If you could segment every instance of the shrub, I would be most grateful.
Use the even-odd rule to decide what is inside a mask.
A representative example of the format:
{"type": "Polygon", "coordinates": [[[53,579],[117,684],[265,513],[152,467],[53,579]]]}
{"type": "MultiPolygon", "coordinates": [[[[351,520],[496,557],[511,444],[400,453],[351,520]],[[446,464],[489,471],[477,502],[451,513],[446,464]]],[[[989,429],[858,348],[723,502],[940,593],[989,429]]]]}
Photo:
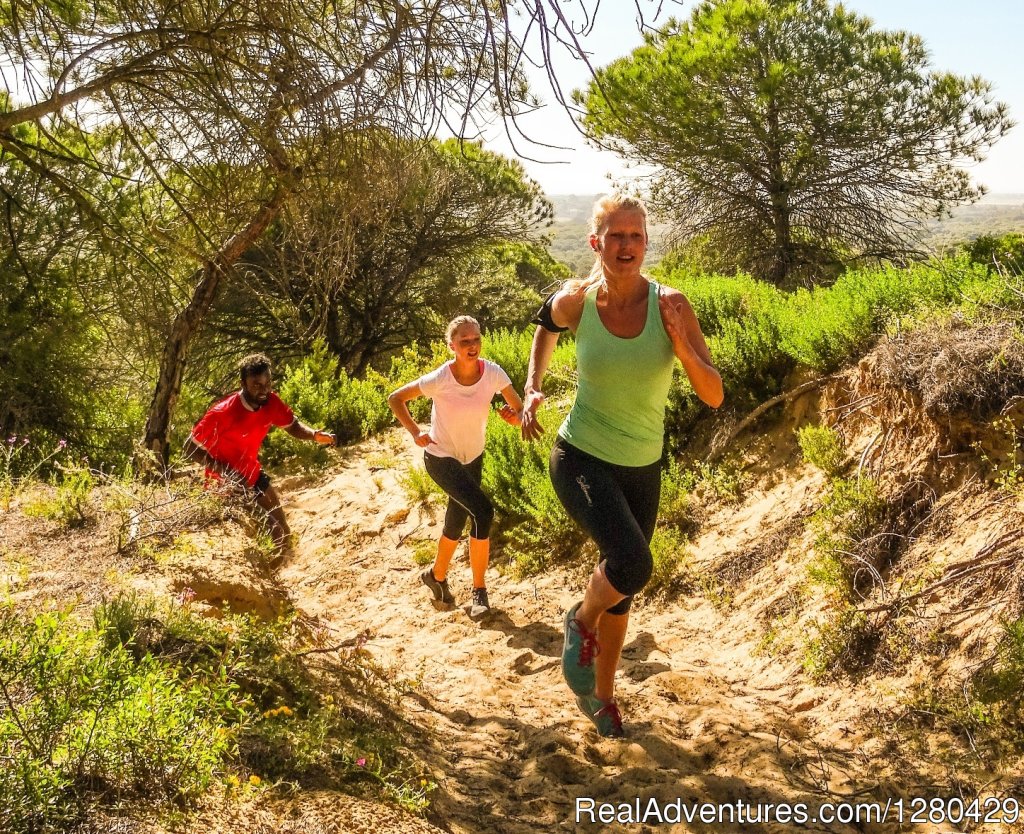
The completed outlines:
{"type": "Polygon", "coordinates": [[[963,247],[971,262],[985,266],[988,271],[1005,270],[1019,275],[1024,273],[1024,234],[1015,232],[1000,236],[982,235],[963,247]]]}
{"type": "Polygon", "coordinates": [[[138,661],[123,644],[101,639],[98,632],[76,628],[65,613],[48,612],[26,619],[7,606],[0,615],[0,681],[7,702],[0,714],[0,754],[7,763],[0,771],[0,817],[4,830],[34,830],[70,823],[82,813],[82,799],[90,795],[107,801],[144,796],[158,807],[194,799],[208,787],[222,758],[231,747],[231,736],[219,730],[221,713],[232,709],[233,689],[226,681],[192,679],[162,665],[149,655],[138,661]]]}
{"type": "Polygon", "coordinates": [[[803,667],[806,673],[816,682],[820,683],[846,675],[851,676],[862,671],[869,665],[880,636],[865,614],[848,605],[844,605],[829,614],[824,623],[816,623],[813,632],[804,645],[803,667]]]}
{"type": "Polygon", "coordinates": [[[829,492],[822,506],[811,516],[810,525],[817,535],[814,543],[815,559],[808,568],[811,579],[826,588],[841,600],[848,600],[857,583],[857,577],[864,572],[872,573],[873,567],[870,548],[864,549],[863,544],[877,528],[882,518],[885,506],[877,491],[877,484],[870,478],[836,479],[831,482],[829,492]]]}
{"type": "Polygon", "coordinates": [[[687,541],[686,536],[675,526],[663,526],[656,529],[651,544],[653,559],[653,570],[651,578],[644,590],[644,594],[655,594],[671,587],[673,581],[683,573],[689,560],[685,548],[687,541]]]}
{"type": "MultiPolygon", "coordinates": [[[[279,388],[280,397],[288,403],[303,422],[328,429],[335,433],[340,443],[348,443],[367,437],[390,424],[393,418],[386,401],[390,383],[382,376],[371,370],[364,379],[350,378],[338,364],[338,359],[330,354],[325,344],[318,342],[312,351],[297,365],[288,367],[279,388]]],[[[284,432],[272,432],[264,446],[264,459],[269,464],[279,463],[289,455],[304,467],[321,468],[331,458],[328,450],[317,445],[296,441],[284,432]]]]}
{"type": "Polygon", "coordinates": [[[56,492],[52,498],[38,496],[24,506],[25,514],[46,518],[69,528],[83,527],[95,516],[90,498],[94,485],[92,473],[88,469],[77,467],[66,471],[56,485],[56,492]]]}
{"type": "Polygon", "coordinates": [[[690,497],[695,481],[691,471],[684,469],[678,459],[671,457],[662,474],[658,519],[664,525],[674,527],[683,531],[689,531],[694,525],[690,497]]]}
{"type": "MultiPolygon", "coordinates": [[[[774,287],[747,276],[694,275],[679,269],[657,271],[659,280],[682,291],[691,303],[704,333],[716,367],[722,376],[727,403],[735,407],[748,408],[780,391],[784,380],[795,364],[781,348],[780,318],[786,296],[774,287]]],[[[707,412],[694,395],[684,373],[677,369],[671,390],[667,424],[670,448],[682,447],[692,426],[707,412]]]]}
{"type": "Polygon", "coordinates": [[[533,329],[517,331],[504,330],[488,331],[483,338],[483,355],[503,368],[508,375],[515,389],[521,394],[523,391],[528,371],[528,366],[533,336],[533,329]]]}
{"type": "MultiPolygon", "coordinates": [[[[798,364],[828,373],[863,353],[886,328],[908,317],[958,305],[980,309],[989,304],[1021,306],[1011,287],[997,285],[980,267],[962,256],[903,268],[875,267],[847,272],[831,286],[786,293],[747,276],[695,275],[686,269],[668,264],[655,272],[659,280],[684,292],[693,306],[725,386],[726,400],[730,407],[746,409],[780,392],[787,376],[798,364]]],[[[670,449],[682,448],[693,426],[705,413],[682,374],[677,374],[670,395],[667,429],[670,449]]]]}
{"type": "Polygon", "coordinates": [[[437,552],[437,542],[432,539],[418,539],[409,543],[413,549],[413,560],[416,565],[423,567],[433,563],[437,552]]]}
{"type": "Polygon", "coordinates": [[[558,561],[578,553],[584,542],[583,534],[566,513],[555,493],[549,477],[547,463],[564,411],[549,404],[538,413],[545,432],[537,442],[525,443],[521,440],[519,429],[506,424],[493,414],[489,420],[487,449],[484,462],[483,486],[503,515],[502,524],[507,549],[519,575],[530,575],[543,570],[552,559],[558,561]]]}
{"type": "Polygon", "coordinates": [[[407,469],[399,476],[398,480],[410,501],[415,504],[426,504],[435,500],[444,499],[446,495],[442,488],[433,480],[422,466],[417,463],[410,463],[407,469]]]}
{"type": "Polygon", "coordinates": [[[61,440],[51,446],[47,443],[34,442],[28,437],[14,434],[6,438],[0,438],[0,508],[8,509],[11,499],[26,485],[33,482],[39,472],[47,470],[52,461],[64,452],[67,445],[65,440],[61,440]]]}
{"type": "Polygon", "coordinates": [[[923,686],[916,692],[911,705],[918,720],[929,725],[942,724],[961,737],[973,756],[983,754],[985,759],[1016,758],[1024,751],[1024,618],[1001,621],[1003,632],[993,656],[968,679],[957,684],[933,683],[923,686]]]}
{"type": "Polygon", "coordinates": [[[837,474],[845,459],[845,453],[839,435],[834,429],[824,426],[807,425],[797,431],[798,441],[805,460],[818,468],[828,477],[832,477],[837,474]]]}
{"type": "MultiPolygon", "coordinates": [[[[397,355],[392,360],[386,381],[381,385],[385,398],[390,392],[411,382],[428,372],[440,366],[451,359],[451,352],[441,339],[429,344],[430,351],[429,355],[415,345],[407,346],[397,355]]],[[[419,398],[408,403],[411,414],[415,420],[422,423],[429,420],[430,408],[430,400],[426,398],[419,398]]]]}
{"type": "MultiPolygon", "coordinates": [[[[189,607],[194,594],[186,588],[173,606],[129,594],[105,602],[93,612],[93,628],[84,628],[61,611],[21,616],[9,605],[0,609],[0,728],[0,831],[67,830],[93,805],[121,805],[134,800],[160,812],[189,806],[219,777],[229,789],[310,778],[332,787],[368,778],[403,807],[422,810],[433,786],[409,760],[402,738],[384,712],[391,696],[378,671],[369,664],[362,642],[322,657],[315,669],[305,664],[294,617],[266,622],[250,616],[226,615],[220,621],[199,617],[189,607]]],[[[311,635],[320,647],[325,635],[311,635]]]]}

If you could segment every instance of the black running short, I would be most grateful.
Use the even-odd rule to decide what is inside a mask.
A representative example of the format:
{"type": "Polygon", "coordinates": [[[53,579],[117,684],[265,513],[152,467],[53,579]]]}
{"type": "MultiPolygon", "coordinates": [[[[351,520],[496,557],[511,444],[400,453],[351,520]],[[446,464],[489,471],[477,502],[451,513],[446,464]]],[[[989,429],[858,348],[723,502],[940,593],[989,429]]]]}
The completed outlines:
{"type": "Polygon", "coordinates": [[[443,531],[444,537],[457,541],[461,536],[467,519],[471,520],[470,536],[477,539],[488,539],[494,516],[493,505],[481,488],[483,458],[482,454],[471,462],[463,464],[455,458],[435,456],[424,452],[424,463],[427,473],[449,496],[443,531]]]}
{"type": "Polygon", "coordinates": [[[265,471],[261,470],[254,485],[253,483],[252,490],[256,496],[263,496],[270,487],[271,482],[269,477],[265,471]]]}
{"type": "Polygon", "coordinates": [[[625,614],[630,608],[632,597],[646,585],[653,571],[653,559],[649,544],[654,532],[659,504],[661,479],[660,462],[640,467],[621,466],[603,461],[574,447],[559,437],[552,448],[549,471],[556,494],[570,516],[597,544],[604,566],[604,573],[612,587],[627,597],[608,611],[614,614],[625,614]]]}

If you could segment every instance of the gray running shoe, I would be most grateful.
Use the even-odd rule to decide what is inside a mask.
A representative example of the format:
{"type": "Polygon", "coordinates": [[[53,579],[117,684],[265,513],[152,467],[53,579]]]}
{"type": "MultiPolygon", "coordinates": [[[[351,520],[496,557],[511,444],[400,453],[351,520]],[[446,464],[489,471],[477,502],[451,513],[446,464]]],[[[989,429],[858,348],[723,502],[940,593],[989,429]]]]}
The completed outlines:
{"type": "Polygon", "coordinates": [[[482,617],[489,612],[490,608],[486,588],[474,588],[472,591],[472,603],[469,611],[469,615],[473,620],[482,617]]]}
{"type": "Polygon", "coordinates": [[[435,601],[448,605],[454,605],[455,600],[450,590],[446,579],[439,581],[434,576],[432,566],[428,566],[421,574],[421,580],[431,591],[435,601]]]}

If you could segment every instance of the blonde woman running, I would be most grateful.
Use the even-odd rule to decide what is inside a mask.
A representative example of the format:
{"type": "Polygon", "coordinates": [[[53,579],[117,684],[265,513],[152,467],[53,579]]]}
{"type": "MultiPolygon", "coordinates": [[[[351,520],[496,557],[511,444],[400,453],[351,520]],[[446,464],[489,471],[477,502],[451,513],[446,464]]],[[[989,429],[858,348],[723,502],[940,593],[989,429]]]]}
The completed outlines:
{"type": "Polygon", "coordinates": [[[469,548],[473,585],[470,615],[475,620],[490,611],[485,576],[489,561],[490,545],[489,535],[494,513],[493,505],[481,488],[482,470],[487,418],[494,395],[500,392],[506,403],[498,413],[509,424],[519,426],[523,404],[502,367],[479,356],[482,344],[480,325],[470,316],[459,316],[448,325],[446,339],[455,356],[453,360],[393,392],[387,400],[397,419],[424,451],[424,463],[427,473],[449,496],[444,526],[438,544],[434,564],[421,573],[421,581],[432,591],[435,601],[451,606],[455,601],[447,582],[448,568],[467,520],[471,522],[469,548]],[[427,432],[422,431],[409,412],[408,402],[421,396],[432,398],[431,424],[427,432]]]}
{"type": "Polygon", "coordinates": [[[569,283],[545,302],[536,320],[522,419],[522,436],[532,440],[543,432],[535,414],[544,398],[541,384],[560,332],[571,330],[575,333],[579,383],[575,403],[560,429],[550,457],[550,474],[555,491],[570,516],[594,539],[601,559],[592,574],[583,599],[566,612],[562,670],[579,706],[603,736],[623,736],[622,718],[614,696],[614,681],[627,629],[631,600],[650,579],[653,563],[650,547],[659,502],[665,407],[675,359],[679,359],[698,397],[714,408],[723,402],[723,387],[690,304],[680,292],[648,280],[640,272],[648,244],[645,207],[640,200],[622,195],[599,199],[593,210],[589,240],[596,257],[591,276],[586,281],[569,283]]]}

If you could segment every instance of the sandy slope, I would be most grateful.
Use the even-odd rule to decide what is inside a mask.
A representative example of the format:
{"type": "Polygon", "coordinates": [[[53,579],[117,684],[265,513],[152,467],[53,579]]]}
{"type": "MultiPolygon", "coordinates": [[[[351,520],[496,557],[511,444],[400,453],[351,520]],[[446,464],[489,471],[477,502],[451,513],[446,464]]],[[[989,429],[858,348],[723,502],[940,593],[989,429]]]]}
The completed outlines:
{"type": "MultiPolygon", "coordinates": [[[[587,569],[559,569],[529,581],[515,581],[492,569],[488,577],[494,611],[479,624],[467,618],[469,571],[464,545],[450,575],[460,605],[451,611],[435,610],[412,558],[414,541],[437,536],[440,511],[410,506],[398,479],[416,455],[398,434],[339,451],[337,467],[316,480],[290,479],[279,482],[299,542],[289,562],[275,575],[244,536],[199,534],[170,561],[148,570],[109,556],[114,547],[85,534],[66,540],[57,554],[35,521],[0,536],[4,553],[26,565],[14,589],[24,600],[52,593],[56,584],[89,605],[115,574],[124,585],[174,592],[188,585],[202,602],[270,614],[291,607],[322,625],[329,641],[367,633],[371,656],[410,684],[400,706],[416,731],[409,740],[440,786],[426,821],[345,796],[319,793],[243,806],[210,806],[192,828],[200,832],[329,832],[419,834],[440,829],[458,834],[552,831],[665,832],[794,831],[795,824],[645,823],[575,823],[577,801],[646,804],[652,798],[692,810],[700,804],[760,806],[805,803],[812,818],[821,802],[879,803],[932,795],[950,780],[921,754],[905,755],[879,727],[890,719],[902,681],[894,678],[816,688],[801,674],[798,653],[759,652],[770,613],[792,608],[810,540],[802,520],[819,502],[823,477],[806,466],[781,476],[781,466],[766,463],[742,503],[710,512],[690,549],[694,563],[721,566],[732,603],[716,608],[701,594],[636,605],[625,650],[618,693],[627,725],[626,740],[600,739],[576,708],[559,672],[562,613],[581,595],[587,569]],[[78,572],[67,572],[68,552],[80,553],[78,572]]],[[[961,559],[1000,534],[979,507],[971,526],[933,531],[932,557],[961,559]]],[[[798,830],[841,832],[898,830],[891,818],[887,824],[807,823],[798,830]]],[[[991,614],[982,613],[964,627],[992,631],[991,614]]],[[[958,828],[941,822],[901,830],[954,831],[958,828]]]]}
{"type": "MultiPolygon", "coordinates": [[[[288,491],[289,512],[302,543],[279,577],[293,603],[342,638],[367,630],[370,652],[399,676],[421,682],[406,701],[426,740],[421,752],[440,785],[429,820],[451,832],[618,831],[729,831],[745,827],[693,824],[575,824],[577,798],[613,803],[681,800],[690,804],[818,803],[856,797],[869,802],[927,790],[914,788],[913,773],[885,788],[891,778],[856,699],[809,686],[795,667],[753,653],[761,633],[751,616],[732,629],[703,598],[680,598],[666,605],[637,606],[624,654],[619,693],[629,734],[626,740],[601,740],[574,706],[559,672],[562,612],[581,595],[585,575],[560,571],[519,583],[492,571],[489,581],[494,612],[479,624],[470,621],[462,604],[451,611],[437,611],[419,581],[409,542],[440,532],[432,513],[423,507],[410,509],[396,477],[413,460],[413,450],[403,447],[394,466],[371,471],[366,461],[385,457],[393,439],[366,444],[323,483],[288,491]]],[[[696,553],[746,552],[803,504],[809,505],[821,477],[811,474],[753,494],[732,516],[728,533],[712,524],[695,544],[696,553]]],[[[469,572],[464,548],[451,572],[451,586],[461,604],[468,602],[469,572]]],[[[807,829],[825,831],[894,830],[892,826],[847,826],[808,824],[807,829]]],[[[785,586],[768,581],[757,585],[763,602],[785,586]]],[[[793,824],[756,825],[758,831],[788,831],[793,824]]],[[[956,830],[939,824],[927,830],[956,830]]]]}

